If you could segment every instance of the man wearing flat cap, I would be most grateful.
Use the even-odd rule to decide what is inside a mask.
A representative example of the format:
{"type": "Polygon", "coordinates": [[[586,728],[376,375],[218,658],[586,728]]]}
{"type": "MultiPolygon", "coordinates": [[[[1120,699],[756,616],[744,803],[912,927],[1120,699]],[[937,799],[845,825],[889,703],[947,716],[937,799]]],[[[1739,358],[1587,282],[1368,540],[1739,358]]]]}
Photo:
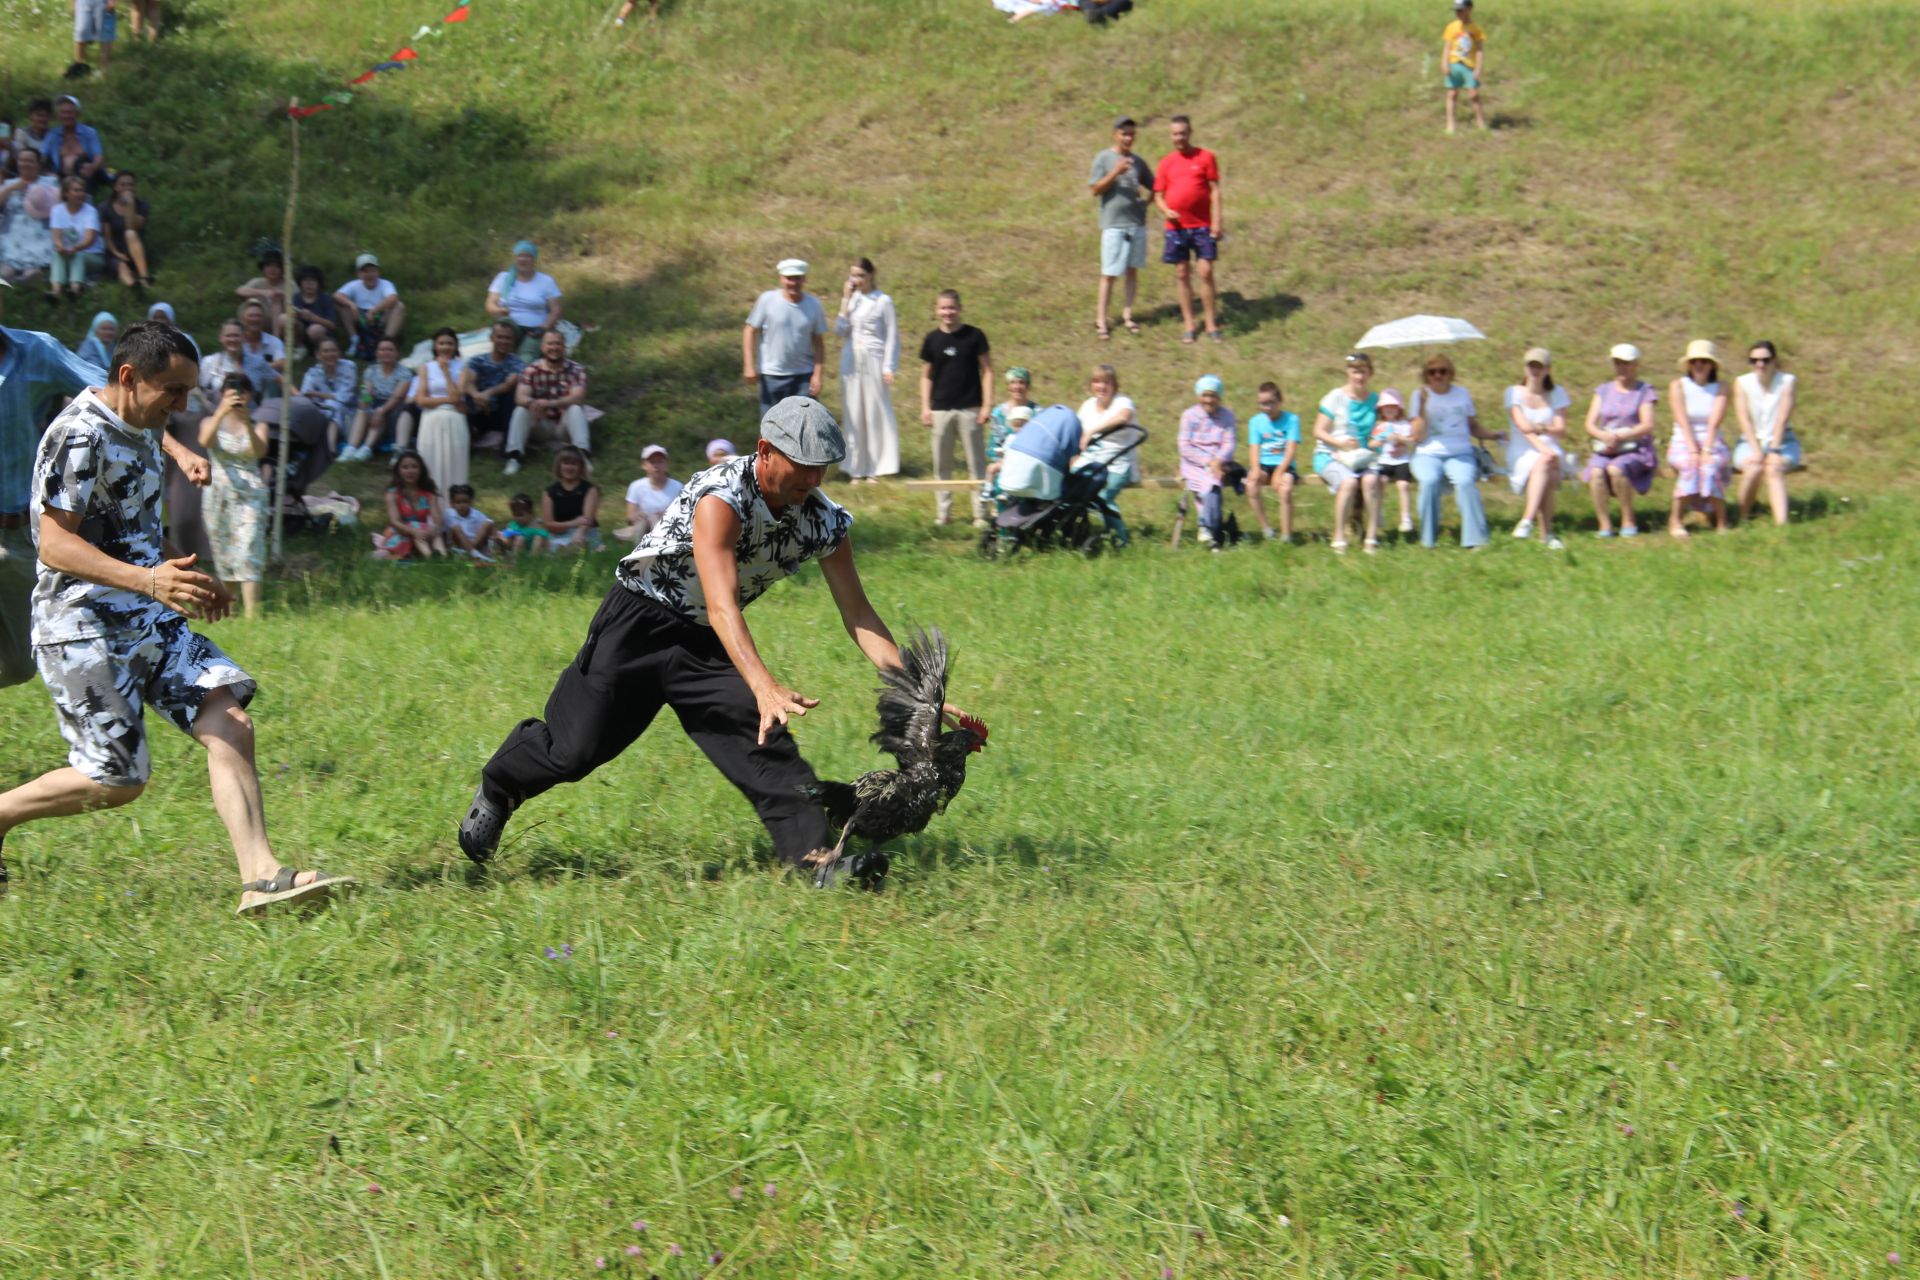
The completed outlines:
{"type": "Polygon", "coordinates": [[[813,398],[792,395],[765,413],[756,449],[696,474],[623,562],[580,651],[561,674],[547,702],[544,719],[522,720],[488,762],[458,835],[462,849],[477,863],[492,858],[508,818],[518,807],[561,782],[577,781],[622,753],[668,705],[696,744],[752,804],[771,836],[776,857],[803,866],[830,844],[825,813],[801,791],[817,777],[800,754],[787,722],[819,704],[778,681],[765,664],[744,621],[743,608],[810,559],[818,559],[847,632],[877,669],[900,666],[899,650],[861,585],[848,536],[853,517],[819,489],[826,469],[845,455],[842,431],[829,411],[813,398]]]}

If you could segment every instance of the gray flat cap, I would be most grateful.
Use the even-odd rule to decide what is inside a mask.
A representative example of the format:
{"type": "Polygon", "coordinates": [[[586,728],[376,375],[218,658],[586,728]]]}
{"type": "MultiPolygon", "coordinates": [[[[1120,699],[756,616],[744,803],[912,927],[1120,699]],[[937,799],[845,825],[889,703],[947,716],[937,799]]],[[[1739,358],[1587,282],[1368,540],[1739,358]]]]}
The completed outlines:
{"type": "Polygon", "coordinates": [[[847,453],[842,430],[830,411],[818,401],[806,396],[790,396],[780,401],[767,412],[761,423],[761,437],[793,461],[803,466],[824,466],[841,460],[847,453]]]}

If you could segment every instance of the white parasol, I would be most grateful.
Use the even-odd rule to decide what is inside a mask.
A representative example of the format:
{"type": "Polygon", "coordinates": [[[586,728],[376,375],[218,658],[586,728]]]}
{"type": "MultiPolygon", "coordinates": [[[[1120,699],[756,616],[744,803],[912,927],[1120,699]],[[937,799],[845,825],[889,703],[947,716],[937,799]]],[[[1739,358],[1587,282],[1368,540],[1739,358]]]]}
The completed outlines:
{"type": "Polygon", "coordinates": [[[1485,340],[1485,335],[1465,319],[1426,315],[1415,315],[1372,327],[1355,345],[1356,349],[1377,348],[1397,348],[1450,343],[1468,340],[1485,340]]]}

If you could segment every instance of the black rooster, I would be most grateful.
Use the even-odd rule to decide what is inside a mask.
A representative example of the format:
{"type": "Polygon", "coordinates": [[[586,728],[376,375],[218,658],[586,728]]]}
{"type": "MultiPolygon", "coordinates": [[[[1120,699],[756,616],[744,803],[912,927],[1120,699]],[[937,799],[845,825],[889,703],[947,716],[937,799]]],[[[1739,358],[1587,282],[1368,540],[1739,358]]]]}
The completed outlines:
{"type": "Polygon", "coordinates": [[[876,887],[890,862],[879,846],[898,837],[922,831],[936,813],[942,812],[964,784],[967,756],[984,748],[988,737],[987,725],[970,716],[953,715],[954,727],[942,732],[949,658],[946,642],[938,628],[916,633],[902,651],[902,666],[883,670],[878,702],[880,726],[870,740],[897,759],[898,769],[869,771],[851,783],[823,781],[801,789],[825,808],[829,820],[842,829],[838,842],[815,868],[815,885],[831,885],[848,840],[856,834],[868,842],[869,851],[850,861],[849,869],[863,886],[876,887]]]}

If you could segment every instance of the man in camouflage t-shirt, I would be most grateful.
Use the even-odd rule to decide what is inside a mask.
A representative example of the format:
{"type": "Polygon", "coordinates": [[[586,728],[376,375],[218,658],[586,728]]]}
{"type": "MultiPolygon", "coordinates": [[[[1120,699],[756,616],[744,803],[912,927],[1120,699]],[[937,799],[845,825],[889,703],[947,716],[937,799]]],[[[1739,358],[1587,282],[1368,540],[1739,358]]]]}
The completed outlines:
{"type": "Polygon", "coordinates": [[[207,748],[214,804],[234,843],[243,885],[240,913],[248,915],[276,902],[321,897],[350,880],[281,866],[267,841],[247,706],[256,683],[211,641],[188,628],[185,612],[217,621],[231,604],[224,590],[164,538],[161,515],[162,473],[157,438],[197,382],[193,343],[164,321],[132,325],[120,338],[105,387],[84,389],[48,427],[35,458],[30,512],[40,564],[31,606],[33,655],[69,745],[68,765],[0,795],[0,840],[25,821],[124,805],[140,795],[151,772],[142,711],[148,704],[207,748]]]}

